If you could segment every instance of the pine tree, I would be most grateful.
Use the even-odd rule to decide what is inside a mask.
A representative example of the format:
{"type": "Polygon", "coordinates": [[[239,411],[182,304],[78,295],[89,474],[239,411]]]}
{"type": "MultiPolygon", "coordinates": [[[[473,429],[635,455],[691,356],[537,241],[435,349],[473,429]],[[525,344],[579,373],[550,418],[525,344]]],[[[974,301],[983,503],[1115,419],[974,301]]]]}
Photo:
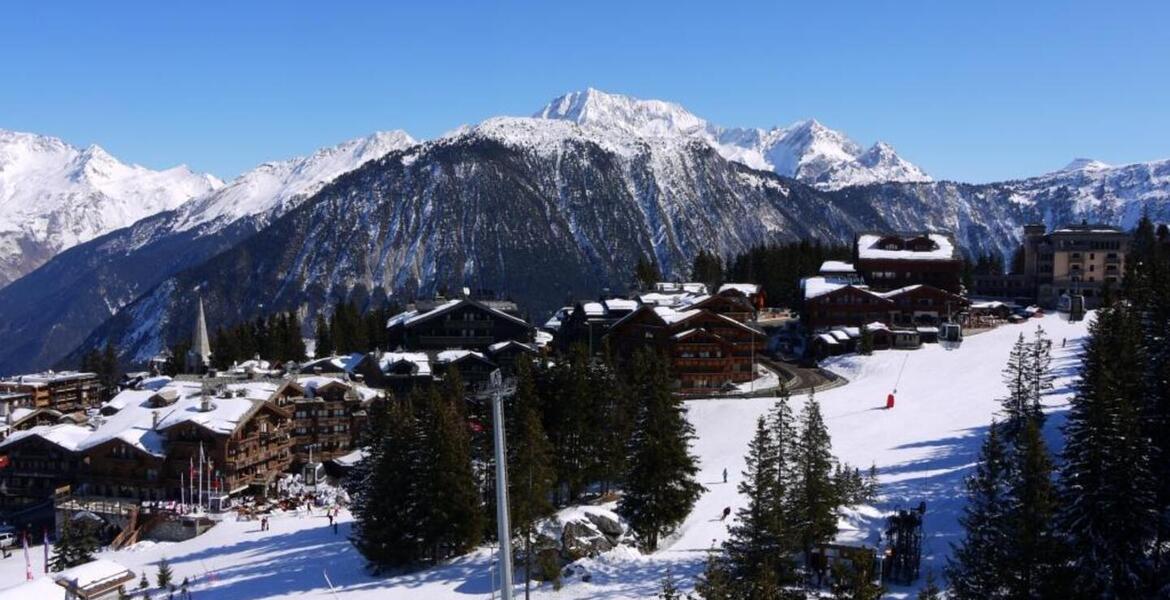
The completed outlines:
{"type": "Polygon", "coordinates": [[[424,550],[420,544],[419,520],[424,509],[419,493],[419,472],[416,464],[421,451],[420,428],[411,401],[390,400],[382,411],[375,412],[364,440],[365,457],[346,480],[346,487],[351,499],[351,511],[354,517],[351,541],[367,561],[371,570],[377,574],[382,568],[406,565],[422,558],[424,550]]]}
{"type": "Polygon", "coordinates": [[[723,266],[721,258],[716,254],[707,252],[706,250],[700,250],[700,252],[694,257],[690,277],[691,281],[705,283],[713,294],[723,280],[723,266]]]}
{"type": "Polygon", "coordinates": [[[1058,588],[1057,570],[1061,562],[1062,548],[1055,529],[1056,498],[1052,462],[1037,423],[1028,422],[1018,438],[1012,457],[1015,466],[1010,471],[1008,528],[1007,585],[1013,598],[1049,598],[1061,597],[1055,592],[1058,588]]]}
{"type": "Polygon", "coordinates": [[[558,485],[555,492],[557,503],[576,500],[585,489],[595,472],[596,464],[595,445],[601,433],[593,429],[597,423],[589,417],[595,412],[594,393],[589,374],[591,359],[583,346],[577,345],[571,349],[569,356],[552,370],[551,379],[544,395],[545,401],[542,413],[545,420],[546,431],[554,447],[555,459],[554,467],[558,477],[558,485]],[[561,497],[562,488],[568,497],[561,497]]]}
{"type": "Polygon", "coordinates": [[[1039,417],[1040,412],[1039,405],[1034,403],[1032,384],[1034,371],[1031,364],[1032,351],[1021,332],[1009,355],[1008,362],[1003,372],[1003,376],[1008,392],[1002,400],[1004,419],[1002,434],[1009,443],[1014,442],[1016,436],[1023,428],[1026,421],[1039,417]]]}
{"type": "Polygon", "coordinates": [[[812,550],[817,544],[831,540],[837,534],[837,514],[838,502],[832,477],[834,461],[831,452],[831,441],[817,400],[811,392],[802,413],[799,441],[794,458],[797,479],[794,492],[794,513],[796,517],[796,532],[800,547],[808,558],[812,550]]]}
{"type": "Polygon", "coordinates": [[[165,589],[169,587],[173,578],[173,572],[166,558],[164,557],[157,563],[157,569],[156,580],[157,584],[160,589],[165,589]]]}
{"type": "Polygon", "coordinates": [[[318,314],[315,327],[315,346],[314,355],[318,358],[327,357],[333,355],[335,349],[333,344],[332,337],[327,320],[324,315],[318,314]]]}
{"type": "Polygon", "coordinates": [[[1007,451],[1003,444],[998,424],[993,422],[984,441],[976,471],[966,479],[967,503],[959,520],[964,532],[963,540],[953,551],[947,570],[952,596],[958,600],[972,600],[1005,597],[1007,549],[1010,544],[1006,510],[1008,499],[1007,481],[1008,465],[1007,451]]]}
{"type": "Polygon", "coordinates": [[[419,466],[419,482],[423,490],[419,498],[422,508],[420,523],[423,546],[429,550],[429,560],[435,562],[465,552],[480,541],[483,530],[480,497],[472,468],[470,443],[466,425],[457,406],[457,401],[449,397],[443,397],[433,388],[426,394],[420,421],[423,429],[419,466]]]}
{"type": "Polygon", "coordinates": [[[695,591],[698,597],[704,600],[738,600],[739,597],[735,595],[732,587],[730,570],[724,556],[718,552],[712,550],[708,555],[703,573],[696,582],[695,591]]]}
{"type": "Polygon", "coordinates": [[[872,355],[874,348],[874,344],[873,333],[869,330],[867,326],[863,324],[860,329],[860,335],[858,345],[858,352],[863,355],[872,355]]]}
{"type": "Polygon", "coordinates": [[[662,580],[659,593],[657,597],[660,600],[683,600],[685,599],[675,583],[674,578],[669,568],[668,568],[662,580]]]}
{"type": "Polygon", "coordinates": [[[1061,498],[1060,524],[1069,542],[1076,589],[1088,597],[1139,597],[1150,567],[1147,551],[1154,537],[1157,520],[1156,488],[1150,462],[1154,451],[1147,436],[1143,434],[1141,407],[1144,401],[1143,363],[1140,323],[1130,306],[1120,303],[1113,308],[1099,311],[1090,328],[1090,338],[1084,347],[1081,374],[1065,426],[1065,444],[1060,482],[1061,498]]]}
{"type": "Polygon", "coordinates": [[[656,263],[642,255],[639,260],[635,268],[635,278],[643,289],[653,289],[655,283],[662,280],[662,275],[656,263]]]}
{"type": "Polygon", "coordinates": [[[884,586],[874,582],[875,576],[873,572],[872,563],[860,560],[855,560],[847,563],[843,561],[835,563],[833,569],[833,581],[831,587],[832,597],[837,600],[879,600],[885,592],[884,586]]]}
{"type": "Polygon", "coordinates": [[[92,561],[94,553],[99,549],[98,530],[98,525],[89,519],[81,518],[68,518],[62,523],[61,533],[53,547],[49,565],[50,571],[59,572],[72,567],[92,561]]]}
{"type": "Polygon", "coordinates": [[[520,533],[524,545],[525,597],[529,594],[533,568],[535,527],[539,519],[551,513],[553,508],[551,498],[556,479],[552,468],[553,450],[542,426],[538,410],[540,404],[530,363],[521,360],[517,365],[517,389],[513,406],[516,417],[509,429],[508,456],[510,515],[512,524],[520,533]]]}
{"type": "Polygon", "coordinates": [[[660,537],[669,533],[688,516],[695,502],[705,489],[696,480],[698,469],[696,457],[690,453],[690,443],[694,436],[694,429],[686,417],[684,404],[671,392],[671,380],[665,360],[651,349],[642,349],[635,353],[632,364],[631,391],[638,404],[638,411],[631,443],[630,462],[625,479],[625,489],[617,510],[628,520],[641,546],[651,551],[656,550],[660,537]]]}
{"type": "Polygon", "coordinates": [[[781,508],[786,499],[781,495],[785,490],[777,483],[780,479],[780,452],[767,426],[765,417],[761,416],[757,421],[756,433],[750,443],[743,478],[738,486],[738,491],[746,500],[746,504],[736,511],[736,521],[730,528],[728,540],[724,544],[734,585],[741,589],[747,584],[757,580],[764,565],[776,557],[786,555],[790,550],[781,508]]]}
{"type": "Polygon", "coordinates": [[[933,569],[928,569],[925,576],[925,584],[920,590],[917,596],[917,600],[942,600],[942,591],[939,587],[933,569]]]}
{"type": "Polygon", "coordinates": [[[1038,325],[1035,331],[1030,347],[1031,354],[1028,361],[1029,375],[1029,404],[1032,408],[1034,419],[1039,426],[1043,424],[1043,413],[1041,409],[1041,402],[1043,395],[1053,388],[1053,375],[1051,371],[1051,352],[1052,342],[1047,336],[1043,328],[1038,325]]]}

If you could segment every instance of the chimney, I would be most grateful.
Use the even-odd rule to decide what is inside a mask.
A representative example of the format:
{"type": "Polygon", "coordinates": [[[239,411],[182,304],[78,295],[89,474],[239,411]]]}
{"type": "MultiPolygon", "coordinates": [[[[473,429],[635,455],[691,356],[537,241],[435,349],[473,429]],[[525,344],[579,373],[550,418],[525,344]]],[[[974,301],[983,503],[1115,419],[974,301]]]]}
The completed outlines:
{"type": "Polygon", "coordinates": [[[159,423],[159,412],[156,410],[152,412],[152,429],[157,431],[159,423]]]}
{"type": "Polygon", "coordinates": [[[211,398],[207,395],[202,395],[200,403],[200,412],[210,412],[212,408],[211,398]]]}

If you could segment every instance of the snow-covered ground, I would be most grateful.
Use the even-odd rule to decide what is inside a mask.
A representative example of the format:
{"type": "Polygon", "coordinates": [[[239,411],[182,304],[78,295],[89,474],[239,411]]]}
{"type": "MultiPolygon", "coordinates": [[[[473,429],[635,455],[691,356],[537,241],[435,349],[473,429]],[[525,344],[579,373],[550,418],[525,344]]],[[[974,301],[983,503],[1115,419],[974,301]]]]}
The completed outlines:
{"type": "MultiPolygon", "coordinates": [[[[853,510],[843,524],[842,539],[873,544],[883,523],[882,511],[927,502],[924,568],[940,569],[960,531],[956,520],[964,503],[962,481],[976,459],[983,434],[996,411],[1004,388],[1000,375],[1010,347],[1020,333],[1030,336],[1039,322],[1054,341],[1055,388],[1047,400],[1049,442],[1055,443],[1078,362],[1075,354],[1086,331],[1085,323],[1066,323],[1061,316],[1051,315],[1020,325],[1011,325],[967,338],[957,350],[931,345],[917,351],[885,351],[868,357],[852,356],[836,358],[829,367],[851,380],[850,384],[819,394],[838,458],[863,469],[876,463],[884,497],[879,506],[853,510]],[[882,409],[904,364],[894,410],[882,409]]],[[[170,559],[177,577],[199,578],[196,597],[224,599],[283,598],[401,599],[489,598],[491,553],[485,549],[421,572],[378,578],[365,574],[360,558],[346,540],[351,517],[342,511],[338,535],[333,533],[323,512],[313,515],[289,515],[272,518],[270,531],[260,532],[257,522],[224,522],[200,538],[177,544],[143,543],[126,550],[102,554],[139,572],[144,565],[152,579],[159,557],[170,559]]],[[[773,404],[771,398],[697,400],[688,403],[698,436],[694,449],[701,458],[700,480],[709,488],[679,531],[653,556],[641,556],[623,548],[581,564],[593,577],[588,584],[574,577],[559,591],[541,588],[536,597],[572,599],[613,599],[653,597],[667,568],[688,588],[702,568],[706,550],[724,540],[729,522],[718,521],[722,508],[740,505],[736,487],[754,420],[773,404]],[[722,469],[728,469],[731,481],[722,484],[722,469]]],[[[9,586],[24,581],[24,560],[19,552],[0,562],[0,585],[9,586]]],[[[893,587],[891,597],[908,597],[912,589],[893,587]]],[[[41,568],[40,548],[33,548],[34,570],[41,568]]]]}

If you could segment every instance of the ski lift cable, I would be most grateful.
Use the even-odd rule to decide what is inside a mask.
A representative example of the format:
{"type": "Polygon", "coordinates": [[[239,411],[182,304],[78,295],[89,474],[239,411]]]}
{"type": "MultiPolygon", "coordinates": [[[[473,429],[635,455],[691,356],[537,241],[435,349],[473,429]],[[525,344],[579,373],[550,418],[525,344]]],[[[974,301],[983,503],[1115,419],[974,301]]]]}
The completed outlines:
{"type": "Polygon", "coordinates": [[[910,355],[911,354],[907,353],[904,358],[903,364],[900,369],[893,388],[893,392],[897,394],[897,388],[899,384],[907,362],[910,355]]]}

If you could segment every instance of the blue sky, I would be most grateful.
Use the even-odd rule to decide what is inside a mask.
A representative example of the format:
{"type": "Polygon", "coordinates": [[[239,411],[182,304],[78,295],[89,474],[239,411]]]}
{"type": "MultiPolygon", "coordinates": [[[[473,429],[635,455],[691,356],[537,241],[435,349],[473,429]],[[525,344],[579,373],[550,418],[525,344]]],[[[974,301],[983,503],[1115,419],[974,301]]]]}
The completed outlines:
{"type": "Polygon", "coordinates": [[[1040,174],[1082,155],[1117,164],[1170,157],[1170,3],[986,2],[624,2],[339,2],[57,3],[5,3],[0,12],[0,127],[55,135],[77,145],[99,143],[121,159],[157,168],[180,163],[227,178],[266,160],[285,158],[377,130],[401,128],[422,139],[495,115],[528,115],[562,92],[589,87],[643,97],[673,100],[719,125],[772,126],[811,116],[867,145],[882,138],[937,178],[979,182],[1040,174]]]}

